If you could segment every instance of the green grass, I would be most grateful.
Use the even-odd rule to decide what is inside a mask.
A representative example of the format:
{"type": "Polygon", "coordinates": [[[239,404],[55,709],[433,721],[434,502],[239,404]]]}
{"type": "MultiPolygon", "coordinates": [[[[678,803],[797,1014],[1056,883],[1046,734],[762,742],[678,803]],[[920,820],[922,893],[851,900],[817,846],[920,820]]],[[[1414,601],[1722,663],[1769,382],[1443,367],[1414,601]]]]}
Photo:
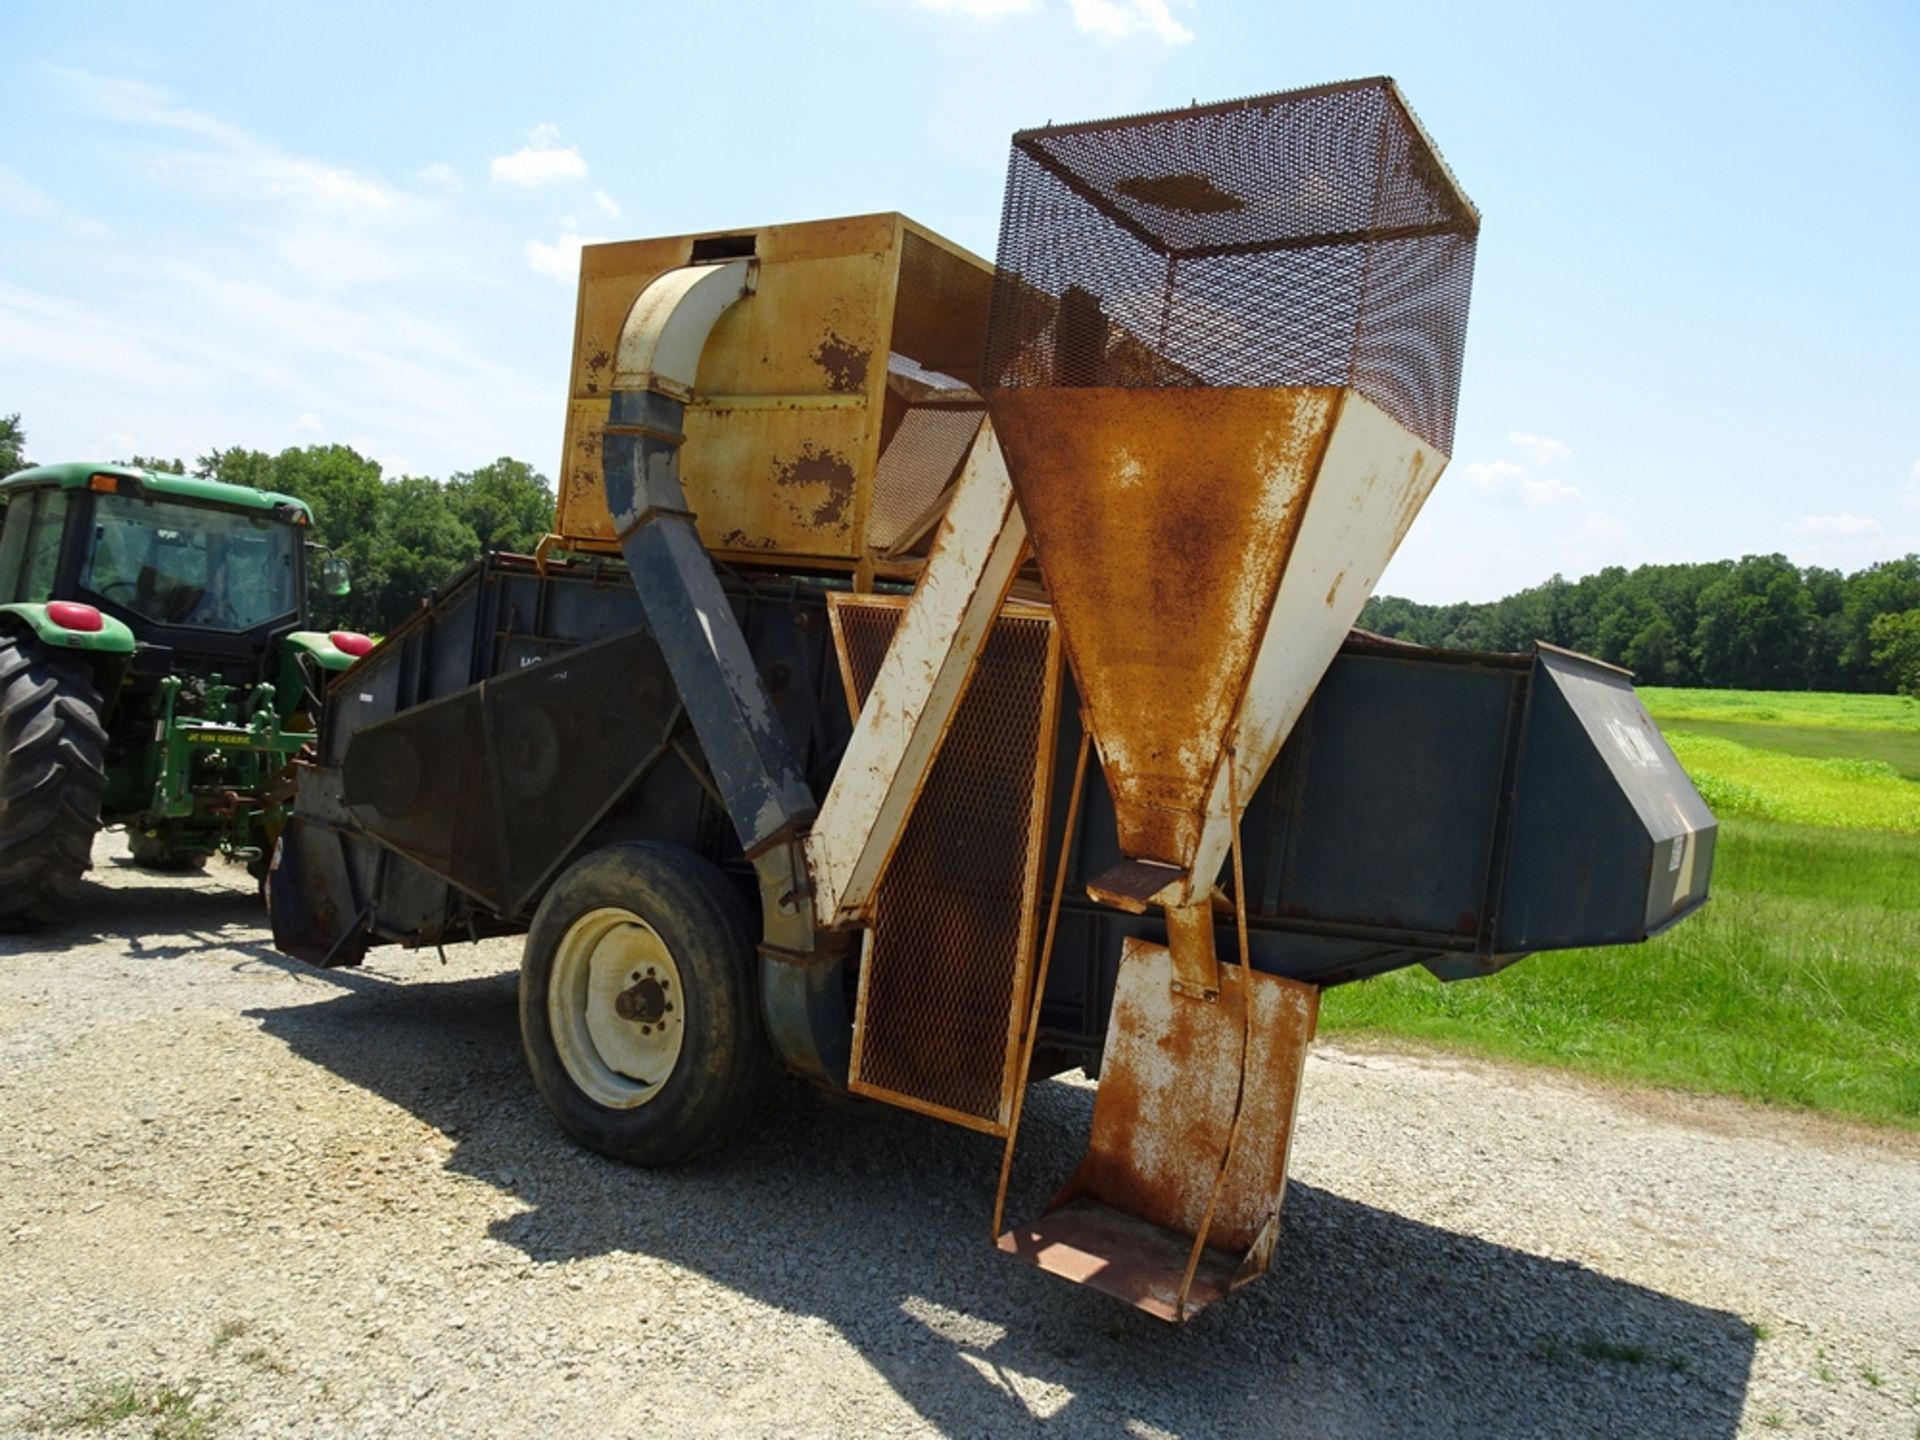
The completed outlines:
{"type": "Polygon", "coordinates": [[[1692,718],[1668,721],[1669,733],[1709,737],[1733,742],[1751,748],[1813,758],[1869,761],[1886,765],[1906,780],[1920,780],[1920,731],[1904,731],[1692,718]]]}
{"type": "Polygon", "coordinates": [[[1762,749],[1676,727],[1665,730],[1666,738],[1717,816],[1762,818],[1825,827],[1920,834],[1920,785],[1883,761],[1809,756],[1762,749]]]}
{"type": "Polygon", "coordinates": [[[125,1381],[103,1387],[88,1397],[79,1408],[55,1423],[60,1430],[106,1430],[136,1416],[151,1423],[147,1431],[152,1440],[207,1440],[216,1430],[224,1413],[219,1405],[196,1405],[194,1394],[170,1385],[147,1388],[125,1381]]]}
{"type": "Polygon", "coordinates": [[[1920,702],[1904,696],[1817,692],[1784,692],[1696,689],[1644,686],[1636,690],[1648,710],[1661,725],[1691,720],[1752,722],[1761,724],[1920,733],[1920,702]]]}

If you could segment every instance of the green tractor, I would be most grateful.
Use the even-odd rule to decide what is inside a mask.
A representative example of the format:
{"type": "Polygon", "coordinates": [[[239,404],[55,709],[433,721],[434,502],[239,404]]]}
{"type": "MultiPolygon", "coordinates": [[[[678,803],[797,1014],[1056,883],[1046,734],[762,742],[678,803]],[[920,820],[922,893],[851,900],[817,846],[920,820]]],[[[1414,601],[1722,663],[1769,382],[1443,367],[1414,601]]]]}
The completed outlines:
{"type": "MultiPolygon", "coordinates": [[[[0,927],[48,921],[75,900],[100,826],[125,825],[134,863],[167,871],[199,868],[215,852],[243,861],[261,878],[290,795],[290,760],[311,737],[311,716],[328,673],[345,669],[373,646],[364,635],[306,629],[310,509],[292,497],[197,478],[114,465],[66,464],[29,469],[0,480],[5,522],[0,527],[0,927]]],[[[347,592],[346,567],[327,554],[316,578],[328,595],[347,592]]]]}

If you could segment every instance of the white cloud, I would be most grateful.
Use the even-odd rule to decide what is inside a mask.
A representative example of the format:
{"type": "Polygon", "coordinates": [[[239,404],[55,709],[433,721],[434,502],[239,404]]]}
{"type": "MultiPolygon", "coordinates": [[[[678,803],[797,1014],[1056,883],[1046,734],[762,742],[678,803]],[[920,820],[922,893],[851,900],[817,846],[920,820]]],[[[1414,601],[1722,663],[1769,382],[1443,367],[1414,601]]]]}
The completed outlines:
{"type": "Polygon", "coordinates": [[[1068,0],[1076,27],[1105,41],[1123,40],[1143,31],[1150,32],[1165,43],[1175,45],[1189,43],[1194,37],[1193,32],[1174,18],[1166,0],[1068,0]]]}
{"type": "Polygon", "coordinates": [[[431,267],[410,233],[435,215],[436,202],[393,186],[378,177],[311,157],[297,155],[181,103],[157,86],[78,71],[53,70],[77,110],[146,132],[158,144],[143,155],[157,176],[191,190],[203,201],[225,206],[256,230],[248,248],[282,261],[308,283],[337,291],[368,280],[401,278],[431,267]]]}
{"type": "Polygon", "coordinates": [[[450,194],[459,192],[463,187],[458,175],[452,166],[445,162],[436,161],[423,168],[419,173],[419,178],[431,187],[450,194]]]}
{"type": "Polygon", "coordinates": [[[1906,508],[1920,510],[1920,459],[1916,459],[1910,469],[1902,497],[1906,508]]]}
{"type": "Polygon", "coordinates": [[[168,91],[142,82],[114,79],[78,70],[54,69],[78,105],[95,116],[138,127],[192,136],[213,143],[207,147],[168,153],[158,160],[163,172],[183,175],[210,192],[270,199],[303,211],[352,224],[393,215],[407,206],[407,197],[374,177],[312,159],[291,155],[211,116],[179,104],[168,91]]]}
{"type": "MultiPolygon", "coordinates": [[[[478,321],[468,327],[474,283],[498,283],[501,261],[429,191],[430,173],[399,186],[323,157],[298,154],[190,107],[156,86],[58,70],[64,112],[122,127],[93,147],[119,173],[165,190],[161,202],[192,209],[193,226],[116,226],[75,245],[70,277],[34,287],[0,278],[0,386],[31,419],[36,455],[197,454],[221,444],[269,447],[340,435],[364,438],[368,454],[425,458],[444,472],[502,452],[536,459],[563,399],[551,377],[527,373],[478,321]],[[85,398],[105,386],[116,394],[112,429],[139,442],[110,441],[85,398]],[[436,305],[444,293],[465,303],[436,305]]],[[[139,214],[138,189],[129,182],[100,202],[139,214]]],[[[34,204],[29,185],[0,197],[34,204]]]]}
{"type": "Polygon", "coordinates": [[[990,23],[1012,15],[1032,13],[1039,8],[1038,0],[915,0],[919,8],[945,14],[956,14],[974,21],[990,23]]]}
{"type": "Polygon", "coordinates": [[[1882,527],[1877,520],[1856,515],[1851,512],[1843,512],[1832,515],[1808,515],[1782,526],[1787,533],[1804,537],[1827,537],[1850,538],[1878,533],[1882,527]]]}
{"type": "Polygon", "coordinates": [[[1571,448],[1562,441],[1522,431],[1514,431],[1509,434],[1508,440],[1535,465],[1544,466],[1570,459],[1572,454],[1571,448]]]}
{"type": "Polygon", "coordinates": [[[560,145],[558,126],[543,122],[529,132],[528,144],[512,154],[494,157],[490,163],[491,180],[529,187],[536,187],[585,178],[588,166],[575,148],[560,145]]]}
{"type": "Polygon", "coordinates": [[[107,234],[107,227],[102,223],[80,215],[62,202],[30,183],[6,165],[0,163],[0,210],[9,211],[28,219],[50,223],[86,236],[98,237],[107,234]]]}
{"type": "Polygon", "coordinates": [[[605,214],[611,218],[618,218],[621,213],[620,206],[603,190],[596,189],[592,195],[593,203],[605,214]]]}
{"type": "Polygon", "coordinates": [[[584,236],[568,228],[561,232],[554,243],[550,244],[537,240],[525,241],[524,251],[529,269],[570,285],[578,279],[580,251],[583,245],[605,243],[607,237],[592,235],[584,236]]]}
{"type": "Polygon", "coordinates": [[[1479,492],[1500,503],[1537,507],[1563,501],[1583,502],[1584,497],[1578,488],[1556,477],[1532,475],[1524,464],[1506,460],[1496,460],[1489,462],[1474,462],[1463,467],[1468,483],[1479,492]]]}

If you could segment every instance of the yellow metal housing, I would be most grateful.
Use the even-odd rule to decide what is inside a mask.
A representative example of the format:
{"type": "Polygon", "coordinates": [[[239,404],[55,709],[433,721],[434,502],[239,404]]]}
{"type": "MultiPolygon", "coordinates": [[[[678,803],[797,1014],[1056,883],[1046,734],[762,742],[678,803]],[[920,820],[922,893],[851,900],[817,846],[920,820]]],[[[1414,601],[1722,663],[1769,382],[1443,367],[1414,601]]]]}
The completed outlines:
{"type": "Polygon", "coordinates": [[[889,552],[909,550],[923,526],[916,524],[953,478],[977,424],[979,376],[993,279],[993,266],[898,214],[886,214],[597,245],[583,248],[567,421],[554,524],[561,545],[578,550],[616,551],[601,475],[601,446],[621,328],[637,296],[660,274],[694,262],[752,257],[753,293],[719,319],[705,348],[687,415],[680,476],[704,545],[729,563],[799,565],[834,570],[885,570],[889,552]]]}

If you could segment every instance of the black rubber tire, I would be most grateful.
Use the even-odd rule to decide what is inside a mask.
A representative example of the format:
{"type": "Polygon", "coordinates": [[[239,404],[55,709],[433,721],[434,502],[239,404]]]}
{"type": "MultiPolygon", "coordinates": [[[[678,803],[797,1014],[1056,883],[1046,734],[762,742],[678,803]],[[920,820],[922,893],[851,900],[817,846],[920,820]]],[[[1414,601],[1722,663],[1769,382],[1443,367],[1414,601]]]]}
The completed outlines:
{"type": "Polygon", "coordinates": [[[90,867],[92,842],[100,826],[100,808],[106,785],[106,734],[100,720],[102,701],[86,663],[18,635],[0,635],[0,929],[52,921],[78,900],[82,877],[90,867]]]}
{"type": "Polygon", "coordinates": [[[209,857],[206,852],[175,850],[161,837],[151,837],[136,828],[129,828],[128,835],[130,856],[134,864],[142,868],[169,873],[191,873],[204,871],[209,857]]]}
{"type": "Polygon", "coordinates": [[[715,866],[683,848],[656,842],[624,842],[593,850],[562,873],[537,909],[525,942],[518,994],[523,1045],[536,1088],[566,1134],[588,1148],[629,1163],[660,1167],[690,1160],[729,1139],[755,1112],[778,1068],[761,1020],[752,921],[740,893],[715,866]],[[604,1106],[587,1095],[570,1076],[554,1044],[546,999],[558,945],[576,920],[593,910],[611,905],[630,909],[658,933],[680,971],[687,1020],[681,1055],[656,1098],[628,1110],[604,1106]]]}

